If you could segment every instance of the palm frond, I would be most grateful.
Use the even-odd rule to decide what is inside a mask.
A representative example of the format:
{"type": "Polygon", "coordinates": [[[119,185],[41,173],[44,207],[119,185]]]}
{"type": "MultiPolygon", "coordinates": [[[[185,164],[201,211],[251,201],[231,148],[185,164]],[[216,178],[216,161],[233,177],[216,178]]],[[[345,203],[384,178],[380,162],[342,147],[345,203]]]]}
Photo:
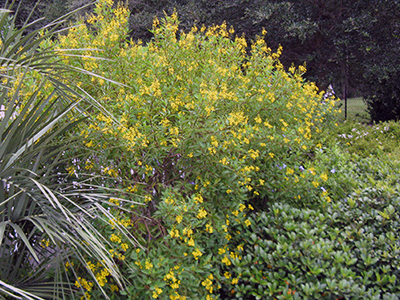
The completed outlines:
{"type": "MultiPolygon", "coordinates": [[[[87,257],[102,263],[109,271],[119,285],[123,286],[124,282],[108,251],[113,246],[92,223],[99,222],[107,222],[114,217],[102,206],[108,203],[109,196],[103,187],[91,185],[86,177],[74,182],[66,179],[66,174],[62,167],[68,163],[64,152],[82,142],[79,137],[67,138],[66,133],[84,118],[74,118],[74,110],[83,111],[79,104],[86,101],[91,105],[105,111],[97,102],[86,93],[65,80],[65,72],[79,72],[93,76],[97,75],[83,70],[64,65],[55,50],[41,48],[41,42],[64,30],[60,25],[65,24],[65,17],[56,20],[44,28],[24,35],[24,30],[36,22],[26,23],[25,28],[17,29],[10,18],[10,10],[0,10],[0,29],[9,26],[0,46],[0,120],[0,258],[0,296],[29,299],[72,299],[78,290],[66,272],[64,265],[72,259],[78,260],[96,280],[86,261],[87,257]],[[46,89],[50,85],[50,90],[46,89]]],[[[131,239],[136,244],[136,239],[121,226],[116,226],[118,230],[131,239]]]]}

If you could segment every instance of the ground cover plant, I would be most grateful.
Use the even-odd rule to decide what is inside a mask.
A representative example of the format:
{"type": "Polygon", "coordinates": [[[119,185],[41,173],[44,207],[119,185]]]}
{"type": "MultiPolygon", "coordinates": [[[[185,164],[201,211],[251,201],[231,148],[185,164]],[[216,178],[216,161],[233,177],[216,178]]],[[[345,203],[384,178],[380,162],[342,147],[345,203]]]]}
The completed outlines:
{"type": "MultiPolygon", "coordinates": [[[[386,168],[382,172],[373,157],[362,159],[331,145],[322,137],[336,127],[335,99],[325,99],[316,86],[301,78],[306,69],[302,66],[284,70],[279,60],[280,50],[274,54],[260,37],[249,46],[243,37],[235,37],[234,30],[222,24],[207,28],[194,26],[190,32],[178,32],[178,17],[174,14],[160,20],[154,19],[153,29],[154,39],[146,45],[126,40],[129,11],[122,5],[115,4],[110,0],[99,0],[93,13],[55,39],[45,39],[40,46],[44,49],[57,49],[61,60],[72,68],[88,70],[93,73],[75,73],[66,78],[76,83],[76,90],[97,101],[74,110],[75,114],[87,117],[72,132],[61,137],[82,137],[81,147],[66,153],[70,182],[90,175],[93,186],[115,189],[115,194],[102,206],[112,217],[107,223],[98,218],[91,224],[108,239],[102,245],[127,281],[126,285],[112,278],[108,268],[88,254],[82,254],[83,260],[69,261],[64,275],[76,284],[76,298],[101,297],[103,290],[113,299],[198,299],[234,298],[251,299],[270,296],[280,299],[312,297],[331,299],[361,295],[374,297],[378,294],[392,300],[398,292],[397,281],[393,280],[398,254],[392,248],[397,245],[397,236],[390,235],[390,230],[396,230],[397,190],[397,178],[381,187],[382,193],[371,192],[366,199],[357,197],[365,194],[364,183],[386,179],[393,165],[382,163],[386,168]],[[381,225],[378,237],[382,244],[358,244],[359,240],[351,239],[353,253],[365,253],[364,249],[387,252],[394,258],[392,267],[385,260],[380,271],[370,275],[371,264],[351,258],[341,262],[328,257],[323,261],[319,252],[327,247],[339,257],[342,250],[338,238],[350,238],[336,232],[352,230],[354,222],[351,207],[359,217],[361,226],[367,224],[371,229],[368,234],[381,225]],[[293,260],[302,251],[309,251],[310,265],[292,265],[297,273],[293,277],[277,269],[288,261],[280,257],[282,247],[294,246],[293,260]],[[120,230],[125,229],[137,238],[141,246],[131,243],[131,238],[120,230]],[[347,272],[346,282],[337,281],[342,272],[347,272]],[[383,196],[383,205],[363,205],[369,201],[379,203],[383,196]],[[73,278],[72,263],[79,278],[73,278]],[[316,228],[310,229],[311,215],[316,228]],[[294,239],[291,246],[286,241],[286,237],[294,239]],[[382,233],[388,227],[389,235],[382,233]],[[309,275],[311,269],[316,278],[309,275]],[[348,285],[357,283],[353,289],[348,285]]],[[[28,84],[23,90],[28,96],[34,86],[28,84]]],[[[44,95],[51,95],[53,90],[51,86],[42,91],[44,95]]],[[[34,83],[36,74],[28,74],[28,78],[34,83]]]]}
{"type": "Polygon", "coordinates": [[[325,136],[325,143],[331,146],[337,143],[345,150],[363,157],[374,156],[380,157],[383,156],[392,156],[391,159],[396,159],[399,149],[399,145],[398,141],[400,136],[400,130],[398,122],[383,122],[372,124],[365,124],[352,121],[344,121],[340,127],[336,127],[330,134],[325,136]]]}

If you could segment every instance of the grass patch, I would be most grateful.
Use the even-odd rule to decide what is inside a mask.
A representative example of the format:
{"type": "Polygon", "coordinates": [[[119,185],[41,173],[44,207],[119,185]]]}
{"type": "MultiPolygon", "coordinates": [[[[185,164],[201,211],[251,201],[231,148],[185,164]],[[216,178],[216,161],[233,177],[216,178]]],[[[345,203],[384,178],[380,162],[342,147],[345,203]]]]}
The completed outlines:
{"type": "MultiPolygon", "coordinates": [[[[367,106],[365,102],[363,101],[362,97],[358,97],[356,98],[349,98],[347,102],[347,120],[358,122],[367,122],[371,119],[367,111],[367,106]]],[[[345,104],[344,100],[341,100],[338,104],[341,110],[341,114],[339,116],[339,121],[344,121],[345,119],[345,104]]]]}

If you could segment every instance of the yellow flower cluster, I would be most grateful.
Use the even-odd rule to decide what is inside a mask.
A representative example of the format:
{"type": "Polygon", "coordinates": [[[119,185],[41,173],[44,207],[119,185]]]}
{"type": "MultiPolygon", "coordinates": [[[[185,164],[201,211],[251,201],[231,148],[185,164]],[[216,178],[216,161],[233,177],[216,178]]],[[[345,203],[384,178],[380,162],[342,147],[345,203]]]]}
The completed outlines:
{"type": "Polygon", "coordinates": [[[164,276],[164,280],[172,289],[176,290],[178,289],[181,282],[181,281],[176,278],[175,273],[176,272],[178,272],[178,274],[182,273],[176,270],[179,270],[179,266],[175,266],[172,270],[171,268],[170,271],[164,276]]]}
{"type": "Polygon", "coordinates": [[[42,248],[46,248],[50,246],[50,240],[48,239],[43,239],[40,241],[40,245],[42,248]]]}
{"type": "Polygon", "coordinates": [[[201,219],[206,217],[207,216],[207,212],[202,208],[201,208],[198,213],[197,216],[197,218],[201,219]]]}
{"type": "Polygon", "coordinates": [[[192,254],[196,261],[197,260],[198,260],[201,255],[202,257],[203,253],[199,250],[201,249],[197,248],[192,252],[192,254]]]}
{"type": "Polygon", "coordinates": [[[212,294],[214,288],[213,286],[213,282],[214,278],[213,274],[210,274],[205,280],[200,283],[207,289],[210,294],[212,294]]]}
{"type": "Polygon", "coordinates": [[[159,296],[163,291],[162,289],[157,286],[154,288],[154,290],[152,296],[154,299],[157,299],[159,296]]]}
{"type": "Polygon", "coordinates": [[[90,292],[92,289],[94,284],[92,283],[94,282],[90,282],[83,278],[80,277],[79,276],[75,282],[75,286],[79,288],[82,287],[87,291],[90,292]]]}

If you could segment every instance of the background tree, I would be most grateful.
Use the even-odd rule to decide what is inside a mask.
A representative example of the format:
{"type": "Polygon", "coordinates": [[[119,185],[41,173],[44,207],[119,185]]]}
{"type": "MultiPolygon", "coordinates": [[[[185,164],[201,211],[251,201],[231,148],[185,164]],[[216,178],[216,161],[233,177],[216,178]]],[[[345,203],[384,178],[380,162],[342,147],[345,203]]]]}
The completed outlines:
{"type": "Polygon", "coordinates": [[[400,19],[400,1],[395,0],[393,1],[372,1],[373,10],[364,11],[362,21],[364,34],[360,43],[360,48],[362,52],[362,60],[359,61],[359,67],[363,72],[360,88],[363,96],[366,100],[372,121],[398,120],[400,117],[400,19]]]}

